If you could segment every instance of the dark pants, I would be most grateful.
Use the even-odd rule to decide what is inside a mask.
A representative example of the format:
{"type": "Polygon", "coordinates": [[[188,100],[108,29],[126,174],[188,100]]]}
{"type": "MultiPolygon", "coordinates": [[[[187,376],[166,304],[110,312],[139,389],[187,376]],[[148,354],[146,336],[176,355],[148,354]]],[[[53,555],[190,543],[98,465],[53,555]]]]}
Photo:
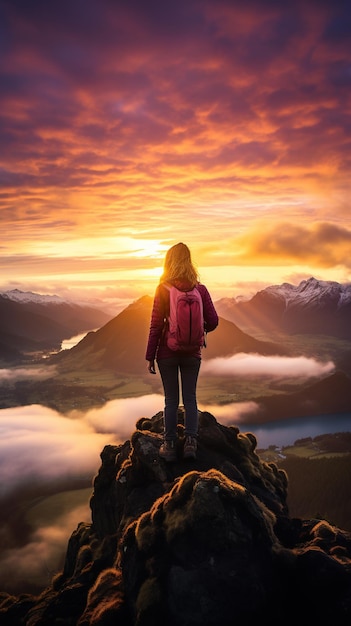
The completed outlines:
{"type": "Polygon", "coordinates": [[[201,359],[191,356],[181,355],[158,360],[158,365],[163,385],[165,398],[164,419],[165,440],[175,440],[177,437],[177,415],[179,403],[179,373],[180,373],[182,396],[185,412],[185,435],[197,436],[198,428],[198,412],[196,394],[197,381],[201,363],[201,359]]]}

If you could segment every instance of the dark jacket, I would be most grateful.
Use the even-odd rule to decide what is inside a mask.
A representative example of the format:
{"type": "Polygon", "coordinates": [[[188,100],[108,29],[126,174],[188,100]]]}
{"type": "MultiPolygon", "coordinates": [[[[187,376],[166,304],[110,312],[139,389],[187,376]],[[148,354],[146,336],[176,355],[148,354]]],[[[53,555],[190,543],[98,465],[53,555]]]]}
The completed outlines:
{"type": "MultiPolygon", "coordinates": [[[[165,286],[161,283],[157,287],[155,294],[152,311],[149,335],[146,353],[146,360],[151,361],[171,357],[179,353],[167,347],[164,330],[165,320],[169,313],[169,292],[165,286]]],[[[201,295],[203,303],[203,309],[206,332],[212,332],[218,325],[218,316],[213,304],[211,297],[205,285],[198,283],[197,287],[201,295]]],[[[192,286],[183,282],[178,282],[173,284],[178,288],[184,290],[193,288],[192,286]]],[[[187,353],[188,356],[201,358],[201,350],[187,353]]]]}

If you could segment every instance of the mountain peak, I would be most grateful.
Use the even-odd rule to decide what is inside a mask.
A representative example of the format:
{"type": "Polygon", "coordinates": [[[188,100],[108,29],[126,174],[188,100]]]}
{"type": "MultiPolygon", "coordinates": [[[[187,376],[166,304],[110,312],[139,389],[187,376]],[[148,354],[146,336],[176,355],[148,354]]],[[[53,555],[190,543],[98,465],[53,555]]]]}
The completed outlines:
{"type": "Polygon", "coordinates": [[[326,281],[314,278],[315,277],[310,277],[309,279],[301,281],[297,288],[301,290],[306,288],[318,289],[322,290],[331,289],[336,289],[342,291],[344,287],[339,283],[335,281],[326,281]]]}
{"type": "Polygon", "coordinates": [[[68,301],[56,295],[43,295],[35,293],[28,291],[22,291],[16,288],[12,290],[6,291],[1,293],[2,296],[10,300],[21,303],[51,304],[55,304],[68,303],[68,301]]]}
{"type": "Polygon", "coordinates": [[[279,285],[271,285],[258,292],[249,300],[245,302],[239,302],[234,299],[216,302],[219,314],[251,332],[257,329],[272,332],[286,332],[290,334],[324,334],[347,339],[351,338],[351,327],[349,322],[351,310],[351,283],[341,284],[334,281],[324,281],[312,277],[300,282],[297,286],[286,282],[279,285]]]}
{"type": "Polygon", "coordinates": [[[298,623],[302,615],[312,623],[348,624],[351,614],[351,533],[339,529],[324,520],[290,519],[286,502],[288,482],[286,473],[274,464],[262,462],[256,452],[256,437],[251,433],[241,433],[236,426],[223,426],[207,411],[199,415],[198,458],[190,463],[181,457],[184,434],[184,412],[180,409],[178,416],[177,462],[168,465],[158,454],[162,438],[162,411],[151,418],[140,418],[130,439],[119,445],[107,445],[101,453],[102,464],[96,477],[91,501],[92,524],[80,523],[69,541],[63,570],[37,598],[26,594],[17,598],[3,593],[0,599],[1,623],[54,624],[123,624],[127,625],[196,624],[207,626],[237,622],[284,623],[288,609],[290,621],[298,623]],[[320,587],[329,591],[321,596],[320,587]]]}

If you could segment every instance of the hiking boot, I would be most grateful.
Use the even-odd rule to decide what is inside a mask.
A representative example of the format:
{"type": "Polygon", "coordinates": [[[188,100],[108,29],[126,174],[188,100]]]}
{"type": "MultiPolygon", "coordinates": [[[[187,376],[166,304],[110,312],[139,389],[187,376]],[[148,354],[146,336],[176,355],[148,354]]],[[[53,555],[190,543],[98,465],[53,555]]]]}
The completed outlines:
{"type": "Polygon", "coordinates": [[[159,456],[165,460],[167,462],[171,462],[175,461],[177,457],[176,450],[175,442],[173,441],[165,440],[161,445],[159,451],[159,456]]]}
{"type": "Polygon", "coordinates": [[[187,436],[185,440],[184,446],[183,453],[184,458],[191,458],[196,459],[197,447],[197,440],[195,437],[191,436],[187,436]]]}

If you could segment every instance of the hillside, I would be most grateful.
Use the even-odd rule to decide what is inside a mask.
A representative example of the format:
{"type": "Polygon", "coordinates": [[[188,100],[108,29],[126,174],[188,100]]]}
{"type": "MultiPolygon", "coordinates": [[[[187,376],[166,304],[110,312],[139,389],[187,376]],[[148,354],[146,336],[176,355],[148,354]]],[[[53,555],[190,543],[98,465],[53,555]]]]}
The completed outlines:
{"type": "MultiPolygon", "coordinates": [[[[145,353],[149,330],[152,305],[152,297],[144,296],[131,304],[118,315],[98,330],[92,333],[88,333],[78,345],[54,357],[51,361],[58,364],[61,372],[75,368],[79,369],[98,370],[102,368],[116,372],[138,374],[145,373],[145,353]]],[[[224,319],[220,319],[219,326],[213,333],[208,333],[208,345],[202,354],[204,359],[227,356],[240,352],[251,352],[267,355],[280,355],[289,353],[283,346],[269,342],[259,341],[243,332],[234,324],[224,319]]]]}
{"type": "Polygon", "coordinates": [[[262,461],[277,463],[278,467],[286,471],[289,478],[289,485],[287,501],[290,513],[294,517],[307,519],[313,517],[326,519],[331,523],[351,532],[351,500],[349,496],[351,492],[351,432],[340,432],[331,434],[325,434],[296,440],[293,445],[280,447],[271,445],[268,449],[256,450],[262,461]]]}
{"type": "Polygon", "coordinates": [[[62,341],[82,332],[99,327],[107,322],[112,317],[102,311],[94,308],[65,301],[57,297],[44,296],[16,290],[0,294],[0,360],[4,362],[19,362],[27,357],[29,353],[33,353],[60,349],[62,341]]]}
{"type": "Polygon", "coordinates": [[[315,382],[303,385],[296,391],[289,393],[280,393],[257,397],[253,398],[254,402],[260,405],[261,410],[260,415],[260,420],[265,421],[269,418],[269,421],[279,420],[291,417],[298,417],[329,414],[346,413],[351,411],[351,378],[341,371],[337,371],[329,376],[315,382]]]}

